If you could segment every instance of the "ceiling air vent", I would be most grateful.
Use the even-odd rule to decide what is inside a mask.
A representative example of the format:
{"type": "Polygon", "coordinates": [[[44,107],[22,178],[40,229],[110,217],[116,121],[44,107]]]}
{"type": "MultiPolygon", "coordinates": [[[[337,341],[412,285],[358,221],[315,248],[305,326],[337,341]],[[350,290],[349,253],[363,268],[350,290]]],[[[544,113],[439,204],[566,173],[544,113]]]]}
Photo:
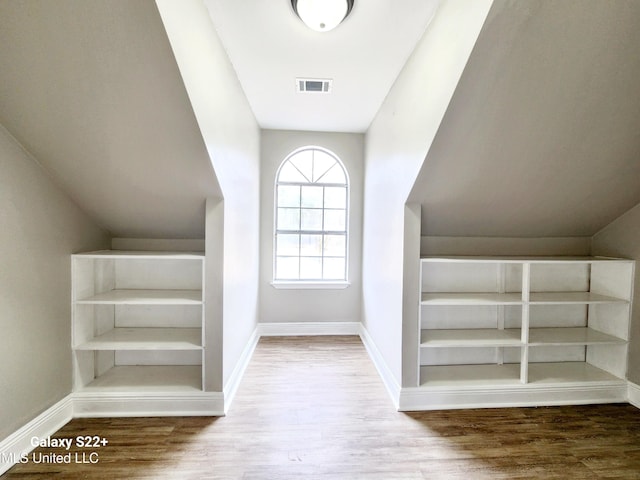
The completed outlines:
{"type": "Polygon", "coordinates": [[[330,93],[332,86],[332,79],[316,79],[296,78],[297,92],[300,93],[330,93]]]}

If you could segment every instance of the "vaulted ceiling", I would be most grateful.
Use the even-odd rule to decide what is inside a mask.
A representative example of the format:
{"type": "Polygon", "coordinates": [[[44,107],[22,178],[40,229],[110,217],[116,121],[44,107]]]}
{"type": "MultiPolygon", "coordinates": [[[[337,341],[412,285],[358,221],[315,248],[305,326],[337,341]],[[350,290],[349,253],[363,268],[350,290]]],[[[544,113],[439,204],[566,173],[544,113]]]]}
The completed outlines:
{"type": "MultiPolygon", "coordinates": [[[[409,199],[423,204],[423,232],[430,235],[538,236],[591,235],[640,201],[640,58],[640,2],[632,0],[601,1],[597,0],[495,0],[409,199]]],[[[222,194],[155,2],[151,0],[13,0],[0,2],[0,121],[67,192],[101,225],[118,237],[202,237],[204,198],[222,194]]],[[[351,16],[335,31],[323,35],[306,29],[292,12],[289,0],[203,0],[261,128],[364,132],[441,2],[434,0],[358,0],[351,16]],[[294,76],[334,78],[332,97],[295,96],[294,76]]]]}
{"type": "Polygon", "coordinates": [[[220,190],[155,3],[151,1],[19,0],[0,2],[0,121],[37,160],[72,198],[105,229],[118,236],[153,238],[203,237],[204,233],[204,199],[208,196],[221,196],[220,190]]]}
{"type": "Polygon", "coordinates": [[[591,236],[640,201],[640,2],[629,0],[607,2],[578,0],[513,2],[496,0],[481,32],[409,199],[422,204],[422,234],[448,236],[591,236]]]}

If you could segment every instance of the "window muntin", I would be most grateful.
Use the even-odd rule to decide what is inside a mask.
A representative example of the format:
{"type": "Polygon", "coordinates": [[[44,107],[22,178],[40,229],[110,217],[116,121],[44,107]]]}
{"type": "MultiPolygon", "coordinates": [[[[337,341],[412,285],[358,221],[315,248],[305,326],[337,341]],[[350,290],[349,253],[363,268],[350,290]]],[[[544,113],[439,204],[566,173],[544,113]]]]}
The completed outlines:
{"type": "Polygon", "coordinates": [[[348,215],[348,179],[346,171],[338,158],[328,151],[315,147],[309,147],[293,152],[281,165],[276,177],[275,212],[274,281],[347,281],[348,215]]]}

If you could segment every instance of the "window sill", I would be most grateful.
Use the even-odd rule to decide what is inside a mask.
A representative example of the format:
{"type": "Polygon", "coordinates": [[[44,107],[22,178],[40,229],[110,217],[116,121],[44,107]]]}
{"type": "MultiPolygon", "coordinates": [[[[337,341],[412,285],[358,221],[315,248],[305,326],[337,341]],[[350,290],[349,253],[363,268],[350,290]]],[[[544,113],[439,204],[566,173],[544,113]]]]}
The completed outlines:
{"type": "Polygon", "coordinates": [[[347,289],[351,284],[347,281],[272,281],[271,284],[275,289],[297,289],[316,290],[339,289],[347,289]]]}

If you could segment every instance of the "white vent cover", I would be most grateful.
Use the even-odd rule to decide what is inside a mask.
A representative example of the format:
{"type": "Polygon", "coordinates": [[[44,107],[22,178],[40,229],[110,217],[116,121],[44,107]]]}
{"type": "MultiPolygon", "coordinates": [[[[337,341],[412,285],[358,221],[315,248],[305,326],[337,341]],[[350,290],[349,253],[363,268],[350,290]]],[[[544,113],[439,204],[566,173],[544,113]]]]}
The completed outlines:
{"type": "Polygon", "coordinates": [[[330,93],[332,88],[332,79],[318,79],[300,78],[296,78],[296,88],[298,93],[330,93]]]}

